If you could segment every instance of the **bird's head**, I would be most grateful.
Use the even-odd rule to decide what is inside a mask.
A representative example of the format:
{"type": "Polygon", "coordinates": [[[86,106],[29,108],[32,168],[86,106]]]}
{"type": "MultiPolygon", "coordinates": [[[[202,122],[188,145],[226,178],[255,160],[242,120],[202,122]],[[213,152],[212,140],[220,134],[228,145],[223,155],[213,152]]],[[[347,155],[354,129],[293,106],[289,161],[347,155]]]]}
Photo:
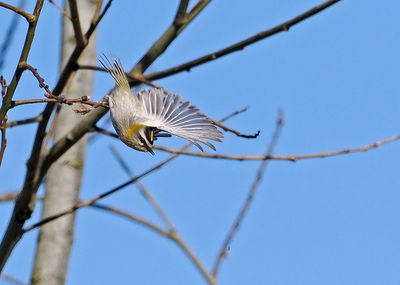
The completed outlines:
{"type": "Polygon", "coordinates": [[[138,124],[135,124],[132,126],[120,136],[121,140],[127,145],[139,151],[148,152],[154,155],[154,152],[152,148],[155,136],[154,135],[156,128],[142,125],[138,124]]]}

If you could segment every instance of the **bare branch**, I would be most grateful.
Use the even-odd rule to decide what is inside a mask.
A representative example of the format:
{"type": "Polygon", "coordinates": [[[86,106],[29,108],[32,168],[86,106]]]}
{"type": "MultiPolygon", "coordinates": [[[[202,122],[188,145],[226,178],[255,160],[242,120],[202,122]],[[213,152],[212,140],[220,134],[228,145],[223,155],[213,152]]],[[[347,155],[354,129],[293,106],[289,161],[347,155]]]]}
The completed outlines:
{"type": "MultiPolygon", "coordinates": [[[[150,174],[155,171],[160,169],[167,164],[177,158],[180,154],[174,154],[149,169],[138,175],[133,177],[124,183],[107,191],[102,194],[87,200],[82,201],[70,208],[55,215],[46,218],[34,224],[23,229],[23,233],[25,233],[52,221],[65,215],[72,213],[81,208],[91,205],[96,202],[128,186],[142,178],[150,174]]],[[[227,118],[231,118],[233,115],[228,115],[223,119],[219,122],[223,122],[227,118]]],[[[181,149],[185,150],[193,144],[188,144],[181,149]]],[[[240,114],[240,112],[236,111],[235,114],[240,114]]]]}
{"type": "Polygon", "coordinates": [[[214,120],[210,120],[214,123],[213,124],[223,129],[224,131],[232,133],[239,137],[250,139],[254,139],[258,137],[260,133],[260,131],[257,131],[255,134],[251,135],[247,135],[235,130],[228,127],[214,120]]]}
{"type": "MultiPolygon", "coordinates": [[[[26,34],[25,40],[20,57],[18,64],[20,64],[27,61],[27,60],[31,47],[34,37],[38,19],[43,6],[44,0],[37,0],[34,10],[33,15],[33,20],[31,21],[26,34]]],[[[18,67],[15,72],[11,81],[10,85],[8,86],[7,93],[3,98],[3,101],[0,110],[0,122],[3,120],[10,106],[12,98],[14,94],[20,79],[22,75],[23,71],[18,67]]]]}
{"type": "Polygon", "coordinates": [[[10,10],[22,16],[26,19],[28,23],[33,23],[36,19],[35,13],[34,15],[33,15],[18,7],[16,7],[4,2],[0,2],[0,6],[10,10]]]}
{"type": "Polygon", "coordinates": [[[146,69],[160,56],[177,37],[183,30],[205,7],[210,1],[208,0],[200,0],[185,17],[181,16],[182,12],[186,8],[189,1],[181,0],[176,16],[173,22],[167,29],[160,38],[156,41],[134,67],[129,74],[135,77],[141,76],[146,69]],[[184,18],[186,19],[184,21],[180,20],[184,18]],[[175,21],[178,17],[179,21],[175,21]]]}
{"type": "MultiPolygon", "coordinates": [[[[1,135],[0,152],[0,168],[1,166],[4,154],[6,149],[7,143],[6,135],[7,121],[7,116],[5,116],[3,120],[0,121],[0,131],[1,135]]],[[[6,81],[3,77],[4,76],[0,76],[0,80],[1,94],[3,99],[6,95],[7,86],[6,81]]]]}
{"type": "Polygon", "coordinates": [[[173,22],[175,26],[179,27],[183,25],[185,20],[186,20],[186,12],[188,7],[189,1],[190,0],[181,0],[179,4],[177,12],[173,22]]]}
{"type": "Polygon", "coordinates": [[[43,116],[40,115],[30,118],[19,120],[18,120],[7,122],[7,128],[12,128],[18,126],[29,124],[42,121],[41,120],[43,116]]]}
{"type": "Polygon", "coordinates": [[[248,38],[227,47],[181,64],[158,72],[151,73],[144,76],[149,80],[154,80],[167,77],[184,71],[189,71],[195,67],[217,59],[232,53],[243,50],[244,48],[261,40],[265,39],[281,32],[286,32],[293,26],[311,17],[328,8],[341,0],[329,0],[295,17],[272,28],[258,33],[248,38]]]}
{"type": "MultiPolygon", "coordinates": [[[[13,41],[15,35],[18,30],[18,25],[20,21],[19,15],[15,13],[12,18],[5,33],[6,37],[5,35],[2,45],[1,43],[0,54],[0,74],[1,72],[7,57],[7,53],[9,49],[12,45],[13,41]]],[[[25,0],[19,0],[18,8],[20,9],[24,9],[25,5],[28,2],[25,0]]]]}
{"type": "Polygon", "coordinates": [[[12,101],[11,105],[11,109],[12,108],[19,106],[28,104],[45,103],[56,103],[70,105],[77,104],[77,103],[91,106],[94,108],[101,107],[108,108],[108,105],[103,102],[100,102],[90,101],[88,96],[83,96],[79,98],[73,99],[68,99],[60,95],[55,99],[50,99],[52,98],[46,99],[47,98],[39,99],[28,99],[12,101]]]}
{"type": "Polygon", "coordinates": [[[1,123],[0,126],[1,138],[0,155],[0,168],[1,166],[4,154],[6,149],[7,143],[6,135],[7,117],[5,117],[1,123]]]}
{"type": "Polygon", "coordinates": [[[215,159],[222,159],[244,161],[269,160],[275,160],[288,161],[295,162],[299,160],[310,159],[324,158],[329,157],[349,154],[368,151],[396,141],[400,140],[400,135],[395,135],[382,140],[376,141],[367,145],[357,147],[325,152],[321,152],[308,154],[282,155],[272,155],[268,154],[264,155],[239,155],[217,154],[208,153],[200,152],[194,152],[186,150],[180,150],[166,147],[162,146],[153,146],[153,148],[158,150],[163,151],[170,153],[199,157],[215,159]]]}
{"type": "Polygon", "coordinates": [[[0,279],[2,279],[7,282],[11,284],[18,285],[26,285],[25,283],[13,276],[9,274],[3,273],[0,275],[0,279]]]}
{"type": "MultiPolygon", "coordinates": [[[[158,202],[145,185],[140,182],[141,181],[136,181],[135,184],[138,188],[141,194],[153,209],[161,220],[167,227],[170,232],[176,232],[176,230],[170,219],[168,217],[166,213],[161,207],[158,202]]],[[[116,148],[110,145],[110,149],[114,157],[117,161],[126,174],[130,177],[134,176],[133,172],[123,158],[116,148]]]]}
{"type": "MultiPolygon", "coordinates": [[[[254,181],[236,218],[233,224],[229,230],[216,257],[214,265],[212,271],[213,276],[216,278],[219,270],[224,258],[226,257],[229,246],[231,243],[244,219],[251,205],[259,185],[260,185],[265,171],[268,165],[268,160],[264,160],[261,164],[257,172],[256,177],[254,181]]],[[[276,127],[271,140],[267,148],[266,155],[272,155],[278,141],[284,122],[284,118],[283,113],[279,112],[276,124],[276,127]]]]}
{"type": "Polygon", "coordinates": [[[51,3],[62,15],[70,20],[72,20],[71,17],[71,15],[70,15],[60,6],[53,0],[48,0],[50,4],[51,3]]]}
{"type": "Polygon", "coordinates": [[[81,25],[79,17],[78,9],[77,5],[76,0],[68,0],[69,5],[71,13],[71,19],[75,35],[76,42],[77,46],[85,46],[86,44],[87,39],[83,36],[81,25]]]}
{"type": "MultiPolygon", "coordinates": [[[[0,270],[1,272],[9,256],[21,237],[23,233],[22,229],[25,222],[30,216],[34,209],[35,194],[44,176],[46,171],[50,165],[46,165],[45,171],[40,172],[41,168],[41,162],[43,141],[46,136],[46,128],[54,108],[54,103],[48,103],[42,113],[42,119],[39,123],[35,137],[30,157],[27,163],[27,170],[22,191],[15,203],[14,209],[7,228],[0,245],[0,270]]],[[[78,59],[85,47],[79,47],[77,46],[71,55],[67,64],[66,64],[52,93],[57,96],[61,93],[74,71],[74,67],[78,59]]],[[[44,0],[37,0],[34,12],[36,19],[29,27],[19,63],[26,62],[34,36],[36,25],[44,0]]],[[[8,88],[7,93],[0,110],[0,119],[4,118],[11,104],[11,101],[22,73],[21,69],[18,67],[8,88]]],[[[88,40],[112,3],[112,0],[109,0],[104,9],[97,19],[93,19],[91,24],[85,36],[88,40]]],[[[83,121],[88,122],[88,120],[83,119],[83,121]]],[[[96,110],[102,109],[98,107],[96,110]]],[[[70,146],[74,145],[71,142],[70,146]]]]}

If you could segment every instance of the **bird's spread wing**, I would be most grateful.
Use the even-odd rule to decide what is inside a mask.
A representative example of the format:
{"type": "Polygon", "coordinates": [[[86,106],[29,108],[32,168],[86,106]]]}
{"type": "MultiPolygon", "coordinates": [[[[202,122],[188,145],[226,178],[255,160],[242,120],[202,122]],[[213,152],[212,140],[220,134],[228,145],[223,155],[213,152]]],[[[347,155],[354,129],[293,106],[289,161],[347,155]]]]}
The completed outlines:
{"type": "Polygon", "coordinates": [[[181,97],[175,94],[167,93],[161,89],[154,88],[152,89],[144,89],[138,92],[136,95],[140,102],[142,102],[145,120],[144,124],[154,127],[185,139],[197,146],[201,150],[203,150],[199,143],[200,142],[215,150],[215,147],[208,140],[221,141],[223,135],[212,123],[209,119],[196,108],[187,101],[183,101],[181,97]]]}

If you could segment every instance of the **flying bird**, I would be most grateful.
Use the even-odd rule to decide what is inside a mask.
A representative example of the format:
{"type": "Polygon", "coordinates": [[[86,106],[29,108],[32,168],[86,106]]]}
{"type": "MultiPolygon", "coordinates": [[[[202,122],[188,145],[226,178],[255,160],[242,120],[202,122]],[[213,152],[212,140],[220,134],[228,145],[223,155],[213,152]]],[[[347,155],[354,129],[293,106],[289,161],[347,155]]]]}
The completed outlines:
{"type": "Polygon", "coordinates": [[[119,59],[110,59],[105,55],[99,61],[115,81],[116,86],[107,96],[110,109],[110,115],[112,123],[121,141],[130,147],[143,152],[148,152],[154,155],[153,146],[154,141],[159,137],[164,137],[174,135],[185,139],[204,151],[200,143],[204,144],[214,150],[217,150],[210,141],[214,141],[221,142],[223,135],[216,127],[208,117],[202,113],[188,101],[183,100],[180,96],[168,92],[161,88],[149,88],[143,89],[136,93],[131,90],[125,72],[119,59]]]}

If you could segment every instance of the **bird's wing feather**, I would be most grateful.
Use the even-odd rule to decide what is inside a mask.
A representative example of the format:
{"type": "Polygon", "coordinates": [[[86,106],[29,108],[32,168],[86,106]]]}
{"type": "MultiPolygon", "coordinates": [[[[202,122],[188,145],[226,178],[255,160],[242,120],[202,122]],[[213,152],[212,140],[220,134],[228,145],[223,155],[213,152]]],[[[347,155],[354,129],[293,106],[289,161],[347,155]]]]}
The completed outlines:
{"type": "Polygon", "coordinates": [[[176,94],[167,93],[160,89],[155,88],[151,89],[144,89],[135,94],[144,107],[144,120],[143,124],[154,127],[185,139],[196,145],[199,149],[203,151],[202,146],[198,143],[202,143],[215,150],[214,145],[209,142],[209,140],[220,141],[223,135],[209,119],[196,108],[176,94]]]}

